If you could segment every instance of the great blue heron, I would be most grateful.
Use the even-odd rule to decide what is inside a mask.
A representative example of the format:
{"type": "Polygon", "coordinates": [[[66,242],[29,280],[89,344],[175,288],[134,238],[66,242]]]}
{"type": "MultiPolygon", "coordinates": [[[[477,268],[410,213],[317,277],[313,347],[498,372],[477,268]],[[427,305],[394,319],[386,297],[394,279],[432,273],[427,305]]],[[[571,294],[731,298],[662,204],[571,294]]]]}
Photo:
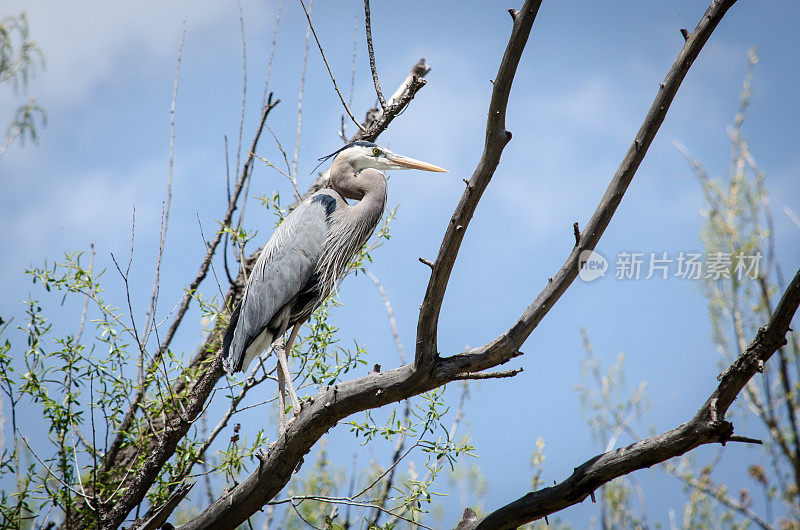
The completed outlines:
{"type": "Polygon", "coordinates": [[[330,155],[320,158],[321,163],[334,157],[330,171],[329,188],[319,190],[299,204],[275,231],[260,254],[249,277],[242,300],[233,312],[224,335],[222,352],[224,365],[228,372],[244,371],[250,362],[275,342],[278,366],[280,433],[285,430],[285,386],[287,382],[295,416],[300,410],[300,404],[292,384],[287,362],[287,355],[302,325],[331,292],[340,280],[349,262],[363,247],[381,219],[387,197],[386,179],[379,170],[394,169],[416,169],[439,172],[447,171],[428,163],[398,155],[371,142],[359,141],[346,145],[330,155]],[[358,200],[357,204],[349,205],[345,199],[358,200]],[[288,340],[283,340],[288,329],[292,329],[288,340]]]}

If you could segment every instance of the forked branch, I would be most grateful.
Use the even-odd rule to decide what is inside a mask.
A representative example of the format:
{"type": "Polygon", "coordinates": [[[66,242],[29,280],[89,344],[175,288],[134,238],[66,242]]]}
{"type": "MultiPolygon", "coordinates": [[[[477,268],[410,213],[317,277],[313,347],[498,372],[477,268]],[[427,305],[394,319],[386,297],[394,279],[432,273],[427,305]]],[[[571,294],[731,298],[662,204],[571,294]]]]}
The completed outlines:
{"type": "Polygon", "coordinates": [[[180,530],[207,528],[232,528],[241,523],[272,499],[284,488],[301,459],[321,437],[340,420],[354,413],[399,401],[443,385],[466,373],[476,373],[501,364],[518,354],[518,347],[577,275],[577,256],[580,249],[594,247],[614,213],[638,166],[665,116],[673,97],[698,53],[733,1],[714,2],[695,31],[690,36],[665,80],[653,106],[598,209],[581,237],[581,243],[552,284],[558,283],[558,289],[547,292],[545,304],[537,298],[532,307],[537,311],[532,315],[527,311],[511,331],[487,346],[440,360],[436,345],[436,333],[439,313],[445,289],[467,225],[498,163],[501,152],[511,137],[505,129],[505,112],[514,75],[540,4],[540,0],[528,0],[520,11],[512,13],[514,27],[495,81],[487,126],[484,153],[452,218],[433,268],[419,320],[415,363],[323,388],[304,407],[282,437],[278,439],[255,472],[193,520],[182,526],[180,530]]]}
{"type": "MultiPolygon", "coordinates": [[[[692,64],[718,24],[736,0],[714,0],[684,44],[678,56],[658,89],[656,96],[641,126],[593,215],[580,235],[579,244],[575,245],[562,267],[515,323],[504,333],[490,343],[443,360],[437,367],[437,377],[450,378],[459,373],[482,371],[506,362],[513,357],[531,333],[575,279],[579,271],[579,256],[584,251],[594,249],[610,222],[637,170],[661,125],[680,86],[692,64]]],[[[467,225],[477,202],[474,194],[483,190],[491,175],[480,174],[476,171],[466,190],[445,235],[430,281],[419,323],[417,339],[424,346],[418,347],[417,364],[428,364],[436,355],[436,323],[450,272],[467,225]],[[464,229],[454,230],[460,224],[464,229]]]]}

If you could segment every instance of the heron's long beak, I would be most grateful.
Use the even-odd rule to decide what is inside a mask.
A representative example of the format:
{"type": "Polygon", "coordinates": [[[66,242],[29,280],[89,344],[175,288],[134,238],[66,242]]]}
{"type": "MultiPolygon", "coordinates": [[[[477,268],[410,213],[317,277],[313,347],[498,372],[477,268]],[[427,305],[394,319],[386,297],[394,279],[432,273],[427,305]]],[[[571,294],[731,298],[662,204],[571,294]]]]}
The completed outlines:
{"type": "Polygon", "coordinates": [[[388,160],[394,165],[396,169],[415,169],[436,172],[448,172],[448,170],[432,164],[404,156],[392,153],[387,155],[388,160]]]}

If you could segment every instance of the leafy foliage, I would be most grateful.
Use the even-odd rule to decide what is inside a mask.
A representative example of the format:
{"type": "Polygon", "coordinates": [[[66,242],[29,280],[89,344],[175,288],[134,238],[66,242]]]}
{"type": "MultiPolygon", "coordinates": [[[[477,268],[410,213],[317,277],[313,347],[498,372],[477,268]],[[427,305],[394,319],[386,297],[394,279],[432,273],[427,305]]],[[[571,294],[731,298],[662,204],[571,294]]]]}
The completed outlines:
{"type": "MultiPolygon", "coordinates": [[[[29,22],[25,11],[16,16],[7,16],[0,20],[0,84],[11,84],[15,93],[26,92],[30,81],[38,69],[44,66],[44,56],[35,41],[31,39],[29,22]]],[[[27,139],[35,143],[39,142],[37,120],[42,127],[47,123],[47,114],[32,95],[27,102],[19,106],[7,128],[5,141],[0,148],[0,158],[9,146],[18,138],[22,146],[27,139]]]]}

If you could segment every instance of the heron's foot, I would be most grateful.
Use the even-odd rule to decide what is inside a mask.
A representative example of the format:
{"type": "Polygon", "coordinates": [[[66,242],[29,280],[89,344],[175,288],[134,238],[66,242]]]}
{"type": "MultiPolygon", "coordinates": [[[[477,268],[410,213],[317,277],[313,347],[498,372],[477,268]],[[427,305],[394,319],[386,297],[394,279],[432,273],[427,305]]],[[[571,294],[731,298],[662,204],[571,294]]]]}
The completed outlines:
{"type": "Polygon", "coordinates": [[[302,405],[300,401],[294,393],[289,393],[292,398],[292,408],[293,416],[296,417],[300,413],[302,409],[302,405]]]}

